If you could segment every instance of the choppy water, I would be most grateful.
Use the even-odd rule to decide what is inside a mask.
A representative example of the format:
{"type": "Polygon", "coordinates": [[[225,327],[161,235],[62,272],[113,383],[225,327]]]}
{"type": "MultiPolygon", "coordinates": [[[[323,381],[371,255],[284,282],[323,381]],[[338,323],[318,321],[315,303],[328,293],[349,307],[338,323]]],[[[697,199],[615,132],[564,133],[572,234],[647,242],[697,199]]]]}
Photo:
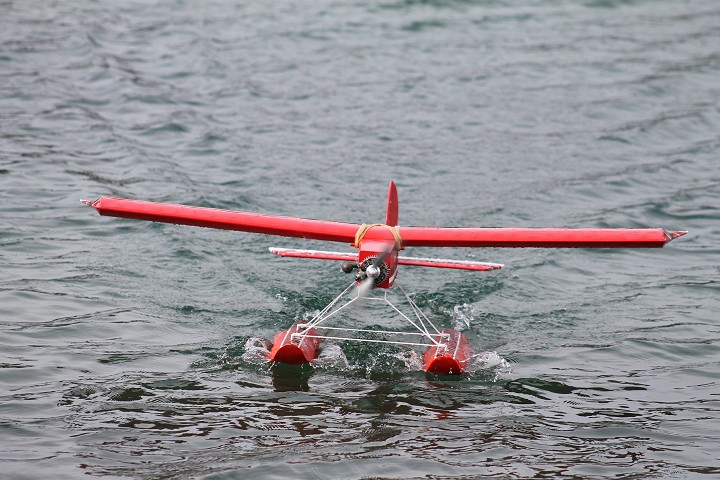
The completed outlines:
{"type": "MultiPolygon", "coordinates": [[[[118,478],[710,478],[720,475],[720,287],[720,4],[714,0],[372,1],[368,2],[0,1],[0,478],[77,478],[85,474],[118,478]],[[363,223],[383,220],[386,185],[391,178],[399,183],[401,224],[512,226],[656,226],[692,232],[659,251],[417,250],[412,253],[505,262],[506,270],[488,273],[403,269],[399,280],[428,314],[444,327],[470,321],[466,332],[479,353],[472,373],[456,381],[425,378],[411,352],[387,347],[331,346],[316,369],[269,368],[260,358],[256,341],[323,307],[348,281],[335,264],[269,257],[267,245],[328,248],[321,243],[101,218],[78,200],[107,195],[363,223]]],[[[355,314],[360,324],[382,325],[385,319],[355,314]]]]}

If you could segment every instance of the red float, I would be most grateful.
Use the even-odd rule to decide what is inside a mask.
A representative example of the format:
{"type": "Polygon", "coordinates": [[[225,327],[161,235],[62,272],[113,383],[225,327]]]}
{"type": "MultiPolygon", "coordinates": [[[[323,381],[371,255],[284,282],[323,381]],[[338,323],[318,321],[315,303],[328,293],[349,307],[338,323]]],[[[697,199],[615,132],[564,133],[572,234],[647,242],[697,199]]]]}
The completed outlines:
{"type": "Polygon", "coordinates": [[[300,322],[296,322],[287,330],[277,333],[273,339],[272,346],[268,356],[269,360],[294,365],[309,363],[317,357],[319,348],[322,340],[314,337],[318,332],[314,329],[299,329],[300,322]]]}
{"type": "Polygon", "coordinates": [[[426,372],[443,375],[455,375],[465,373],[473,353],[468,340],[465,335],[458,331],[453,329],[445,329],[433,338],[440,344],[428,348],[423,357],[423,367],[426,372]]]}

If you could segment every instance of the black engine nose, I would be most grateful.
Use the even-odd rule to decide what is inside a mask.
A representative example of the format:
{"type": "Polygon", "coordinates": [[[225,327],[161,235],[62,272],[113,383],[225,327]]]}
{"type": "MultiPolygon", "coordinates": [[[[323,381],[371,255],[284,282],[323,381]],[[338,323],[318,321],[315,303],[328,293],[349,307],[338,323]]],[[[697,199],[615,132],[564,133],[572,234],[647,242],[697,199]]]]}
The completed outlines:
{"type": "Polygon", "coordinates": [[[358,266],[356,262],[346,261],[341,264],[341,269],[342,269],[344,273],[351,273],[354,269],[358,268],[358,266]]]}

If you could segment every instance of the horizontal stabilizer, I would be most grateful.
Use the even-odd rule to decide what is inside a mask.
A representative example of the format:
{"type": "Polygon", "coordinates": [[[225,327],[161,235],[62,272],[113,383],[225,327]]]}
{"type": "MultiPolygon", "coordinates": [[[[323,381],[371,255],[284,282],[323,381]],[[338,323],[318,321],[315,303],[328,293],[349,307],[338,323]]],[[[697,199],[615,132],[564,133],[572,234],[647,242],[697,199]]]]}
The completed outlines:
{"type": "Polygon", "coordinates": [[[500,264],[481,262],[441,259],[427,258],[405,257],[398,257],[398,264],[403,265],[427,267],[458,269],[480,271],[487,271],[499,269],[504,266],[500,264]]]}
{"type": "MultiPolygon", "coordinates": [[[[502,268],[503,264],[469,261],[443,259],[408,257],[398,256],[398,265],[459,269],[479,271],[488,271],[502,268]]],[[[316,259],[346,261],[358,261],[358,253],[333,252],[313,250],[307,250],[271,247],[269,252],[282,257],[309,258],[316,259]]]]}
{"type": "Polygon", "coordinates": [[[270,247],[269,249],[271,253],[283,257],[308,258],[328,260],[349,261],[358,261],[358,253],[333,252],[310,250],[306,250],[270,247]]]}

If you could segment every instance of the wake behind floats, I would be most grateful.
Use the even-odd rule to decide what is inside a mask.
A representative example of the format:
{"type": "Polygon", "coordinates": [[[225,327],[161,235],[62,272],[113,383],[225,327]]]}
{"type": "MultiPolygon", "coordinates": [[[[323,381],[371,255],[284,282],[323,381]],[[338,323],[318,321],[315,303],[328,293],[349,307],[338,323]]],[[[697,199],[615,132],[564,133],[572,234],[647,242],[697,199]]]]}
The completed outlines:
{"type": "Polygon", "coordinates": [[[309,363],[316,358],[322,341],[333,340],[418,346],[424,348],[423,367],[425,371],[438,374],[460,374],[464,372],[473,352],[465,335],[454,329],[438,329],[395,281],[399,265],[489,271],[502,268],[501,264],[400,256],[399,252],[406,247],[527,247],[554,248],[660,248],[670,241],[687,233],[683,231],[667,232],[661,228],[647,229],[604,229],[486,228],[464,227],[460,228],[398,227],[398,196],[394,182],[389,183],[385,224],[356,224],[295,218],[107,197],[82,202],[95,208],[100,215],[150,221],[346,243],[358,249],[356,253],[270,248],[271,252],[280,256],[342,261],[342,271],[355,274],[353,282],[311,320],[298,322],[275,336],[268,357],[270,361],[297,364],[309,363]],[[372,300],[385,304],[413,327],[413,331],[386,331],[330,326],[325,322],[355,302],[372,300]],[[387,290],[394,286],[399,290],[411,313],[402,311],[387,298],[387,290]],[[383,296],[373,296],[371,290],[385,289],[383,296]]]}

